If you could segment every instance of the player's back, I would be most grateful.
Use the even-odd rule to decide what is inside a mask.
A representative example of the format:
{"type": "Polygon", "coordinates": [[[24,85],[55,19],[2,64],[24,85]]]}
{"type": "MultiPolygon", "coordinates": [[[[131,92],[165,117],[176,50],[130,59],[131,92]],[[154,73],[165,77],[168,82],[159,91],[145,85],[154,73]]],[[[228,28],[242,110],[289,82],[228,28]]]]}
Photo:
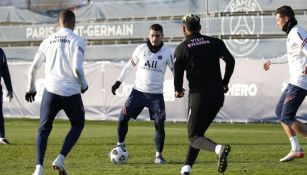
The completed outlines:
{"type": "Polygon", "coordinates": [[[78,36],[70,29],[62,28],[57,32],[45,39],[41,45],[39,51],[44,53],[45,61],[45,73],[46,79],[45,86],[47,90],[58,95],[69,96],[80,92],[80,84],[77,78],[74,74],[74,65],[77,60],[76,59],[78,52],[84,53],[84,49],[85,45],[83,40],[78,36]]]}

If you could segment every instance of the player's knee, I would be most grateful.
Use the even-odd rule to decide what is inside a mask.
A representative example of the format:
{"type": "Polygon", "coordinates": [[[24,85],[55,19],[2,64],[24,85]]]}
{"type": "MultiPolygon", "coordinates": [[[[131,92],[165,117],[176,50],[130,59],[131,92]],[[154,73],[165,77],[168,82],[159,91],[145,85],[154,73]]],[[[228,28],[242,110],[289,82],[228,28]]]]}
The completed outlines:
{"type": "Polygon", "coordinates": [[[200,137],[198,136],[189,136],[189,139],[188,137],[190,144],[192,144],[200,137]]]}
{"type": "Polygon", "coordinates": [[[39,133],[44,133],[49,134],[51,132],[52,128],[52,126],[50,127],[51,126],[48,127],[44,126],[40,126],[38,129],[38,133],[41,134],[39,133]]]}
{"type": "Polygon", "coordinates": [[[289,127],[291,127],[291,125],[295,122],[295,118],[293,117],[285,117],[287,116],[283,117],[282,115],[281,120],[281,122],[289,127]]]}
{"type": "Polygon", "coordinates": [[[276,108],[275,111],[276,116],[278,120],[281,120],[281,115],[282,111],[280,109],[276,108]]]}

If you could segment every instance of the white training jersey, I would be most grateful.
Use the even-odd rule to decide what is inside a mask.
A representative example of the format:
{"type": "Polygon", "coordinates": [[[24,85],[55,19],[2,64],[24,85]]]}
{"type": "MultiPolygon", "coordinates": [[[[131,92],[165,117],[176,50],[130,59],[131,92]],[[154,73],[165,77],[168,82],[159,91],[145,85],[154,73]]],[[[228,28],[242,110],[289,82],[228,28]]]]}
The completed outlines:
{"type": "Polygon", "coordinates": [[[170,49],[164,46],[156,53],[152,53],[148,48],[147,44],[142,44],[135,49],[129,62],[126,64],[117,80],[121,82],[125,80],[132,68],[137,67],[136,73],[136,77],[134,85],[134,89],[142,92],[149,93],[163,93],[163,88],[164,78],[167,65],[173,73],[174,66],[173,53],[170,49]]]}
{"type": "Polygon", "coordinates": [[[45,88],[50,92],[58,95],[65,96],[70,96],[81,92],[81,88],[84,89],[88,86],[84,76],[83,65],[84,54],[85,46],[85,42],[77,35],[70,29],[66,28],[61,28],[59,31],[53,34],[44,40],[39,47],[29,71],[28,78],[29,79],[27,92],[35,92],[35,81],[36,73],[39,68],[44,61],[45,63],[45,88]]]}
{"type": "MultiPolygon", "coordinates": [[[[288,35],[287,42],[287,58],[286,62],[288,62],[290,75],[290,83],[297,86],[307,90],[307,77],[303,73],[304,70],[307,65],[307,32],[301,27],[297,25],[290,30],[290,31],[288,35]]],[[[282,58],[286,58],[285,57],[281,57],[281,58],[273,60],[272,59],[272,63],[283,63],[282,58]]]]}

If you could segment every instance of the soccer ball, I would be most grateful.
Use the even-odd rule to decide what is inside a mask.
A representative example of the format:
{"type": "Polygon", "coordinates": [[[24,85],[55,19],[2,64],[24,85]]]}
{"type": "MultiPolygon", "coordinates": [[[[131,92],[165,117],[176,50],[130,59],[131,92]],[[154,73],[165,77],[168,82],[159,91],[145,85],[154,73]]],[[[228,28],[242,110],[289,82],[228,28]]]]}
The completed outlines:
{"type": "Polygon", "coordinates": [[[115,148],[111,150],[110,155],[110,159],[113,163],[118,164],[122,164],[127,163],[128,159],[128,152],[126,148],[119,146],[115,147],[115,148]]]}

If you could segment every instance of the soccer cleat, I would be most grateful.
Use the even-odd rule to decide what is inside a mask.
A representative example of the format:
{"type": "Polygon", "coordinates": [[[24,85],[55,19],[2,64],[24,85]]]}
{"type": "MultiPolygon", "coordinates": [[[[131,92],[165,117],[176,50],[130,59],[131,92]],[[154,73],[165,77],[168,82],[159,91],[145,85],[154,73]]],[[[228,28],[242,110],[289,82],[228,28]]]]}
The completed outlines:
{"type": "Polygon", "coordinates": [[[53,169],[58,171],[59,175],[67,175],[67,173],[65,169],[64,164],[62,161],[56,160],[52,163],[52,165],[53,169]]]}
{"type": "Polygon", "coordinates": [[[5,138],[0,138],[0,146],[2,144],[3,145],[7,145],[12,144],[5,138]]]}
{"type": "Polygon", "coordinates": [[[190,165],[186,165],[182,167],[180,171],[180,175],[190,175],[191,170],[191,166],[190,165]]]}
{"type": "Polygon", "coordinates": [[[280,158],[280,162],[286,162],[291,161],[298,158],[303,158],[304,156],[304,151],[301,149],[297,151],[290,151],[286,156],[281,159],[280,158]]]}
{"type": "Polygon", "coordinates": [[[161,156],[157,156],[155,159],[154,163],[159,164],[165,164],[168,162],[161,156]]]}
{"type": "Polygon", "coordinates": [[[221,150],[220,155],[219,153],[218,164],[218,172],[220,173],[224,173],[226,171],[228,163],[227,161],[228,155],[231,150],[231,149],[230,145],[224,145],[221,150]]]}

